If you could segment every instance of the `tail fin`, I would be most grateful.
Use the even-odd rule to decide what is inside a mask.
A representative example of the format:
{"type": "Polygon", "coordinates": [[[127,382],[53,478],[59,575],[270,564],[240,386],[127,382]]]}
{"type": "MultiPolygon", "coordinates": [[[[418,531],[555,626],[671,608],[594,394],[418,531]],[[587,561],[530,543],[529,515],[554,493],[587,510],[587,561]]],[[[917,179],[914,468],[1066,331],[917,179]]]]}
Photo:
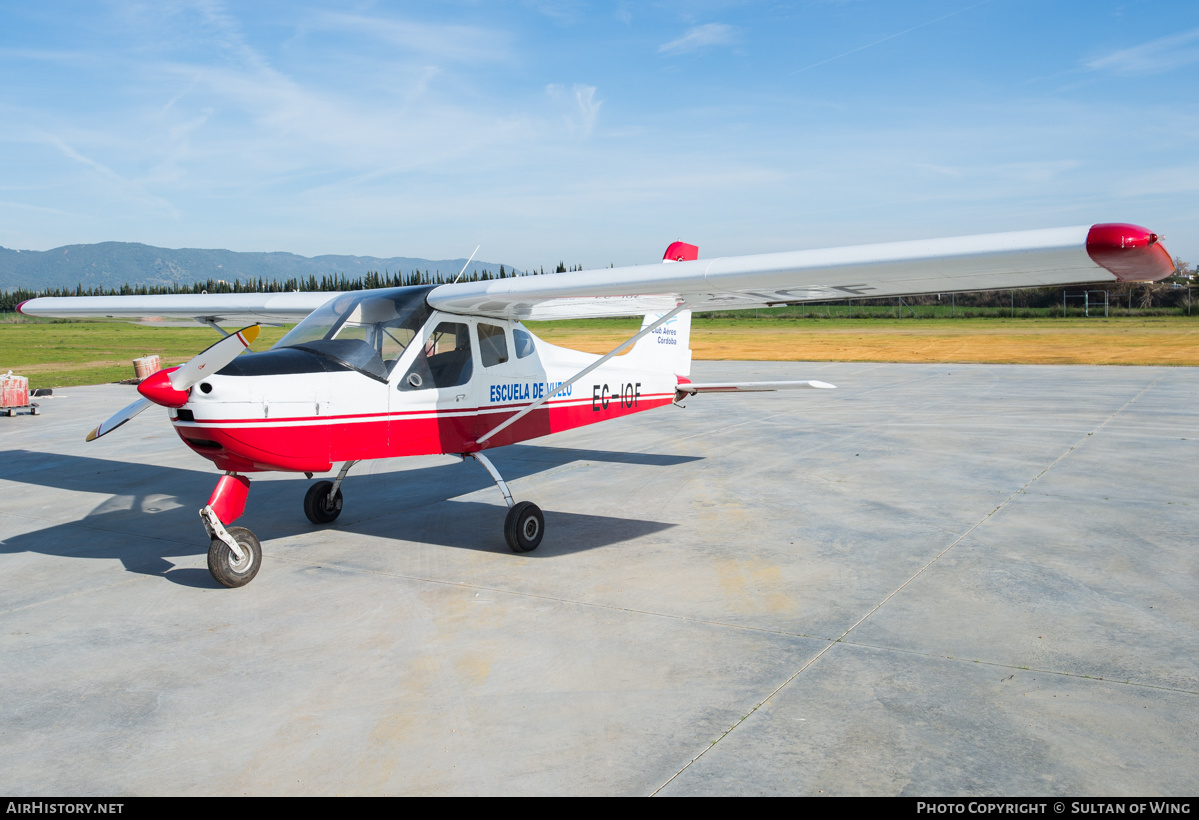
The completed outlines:
{"type": "Polygon", "coordinates": [[[698,259],[698,247],[681,241],[677,241],[668,246],[663,258],[663,262],[692,261],[698,259]]]}
{"type": "MultiPolygon", "coordinates": [[[[689,376],[691,368],[691,352],[689,348],[691,317],[691,310],[684,310],[650,333],[640,339],[633,347],[629,354],[632,359],[630,363],[646,369],[669,372],[681,376],[689,376]]],[[[651,313],[645,315],[641,328],[646,328],[660,319],[665,313],[651,313]]]]}
{"type": "MultiPolygon", "coordinates": [[[[689,347],[691,316],[691,310],[684,310],[635,344],[629,354],[634,365],[648,369],[668,372],[681,376],[689,376],[691,367],[691,351],[689,347]]],[[[698,260],[698,247],[677,240],[667,247],[663,263],[698,260]]],[[[650,313],[645,316],[641,326],[642,330],[659,320],[665,313],[650,313]]]]}

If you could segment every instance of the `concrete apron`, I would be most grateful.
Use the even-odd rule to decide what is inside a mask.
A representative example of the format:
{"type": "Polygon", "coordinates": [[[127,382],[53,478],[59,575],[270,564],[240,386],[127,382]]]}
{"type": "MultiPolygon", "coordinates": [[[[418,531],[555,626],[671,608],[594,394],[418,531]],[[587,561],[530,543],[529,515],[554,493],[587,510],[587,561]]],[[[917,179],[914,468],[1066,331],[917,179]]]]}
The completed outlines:
{"type": "Polygon", "coordinates": [[[157,409],[91,445],[85,432],[134,397],[129,386],[68,387],[36,417],[0,418],[0,763],[6,794],[1192,794],[1199,790],[1198,506],[1190,500],[1199,441],[1196,369],[697,362],[695,380],[819,378],[839,390],[712,397],[492,452],[517,500],[533,500],[545,510],[546,538],[537,552],[515,556],[503,543],[504,500],[479,465],[439,456],[358,465],[343,485],[345,511],[334,525],[314,528],[303,515],[304,476],[256,476],[243,520],[263,540],[264,568],[240,590],[218,588],[206,571],[207,540],[197,515],[218,474],[183,447],[157,409]]]}

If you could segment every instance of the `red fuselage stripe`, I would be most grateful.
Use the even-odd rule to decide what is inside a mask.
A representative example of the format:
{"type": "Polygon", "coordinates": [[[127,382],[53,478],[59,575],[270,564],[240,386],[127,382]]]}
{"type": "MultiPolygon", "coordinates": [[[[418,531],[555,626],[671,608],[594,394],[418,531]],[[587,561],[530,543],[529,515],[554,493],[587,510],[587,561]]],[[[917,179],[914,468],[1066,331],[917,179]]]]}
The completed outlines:
{"type": "MultiPolygon", "coordinates": [[[[285,423],[331,424],[338,422],[358,423],[362,420],[381,421],[417,416],[432,417],[448,417],[485,414],[491,416],[510,411],[514,412],[528,406],[533,402],[511,403],[449,410],[437,409],[402,411],[383,411],[374,413],[321,416],[304,416],[269,418],[194,419],[193,424],[214,426],[235,425],[275,426],[285,423]]],[[[547,403],[548,407],[557,408],[575,405],[590,406],[593,400],[589,397],[585,399],[575,399],[547,403]]],[[[640,394],[639,401],[651,401],[666,398],[673,398],[673,393],[640,394]]],[[[609,400],[619,402],[620,398],[618,393],[609,400]]]]}
{"type": "Polygon", "coordinates": [[[513,415],[520,406],[510,406],[496,412],[430,411],[417,418],[410,412],[343,417],[311,417],[300,419],[308,424],[284,424],[282,420],[255,419],[250,426],[231,426],[238,422],[227,420],[199,423],[175,422],[176,432],[195,452],[213,461],[220,469],[241,472],[272,470],[324,472],[335,462],[417,455],[470,452],[519,442],[667,405],[673,401],[674,393],[645,395],[622,400],[619,394],[609,397],[607,402],[563,402],[537,408],[480,446],[477,437],[513,415]]]}

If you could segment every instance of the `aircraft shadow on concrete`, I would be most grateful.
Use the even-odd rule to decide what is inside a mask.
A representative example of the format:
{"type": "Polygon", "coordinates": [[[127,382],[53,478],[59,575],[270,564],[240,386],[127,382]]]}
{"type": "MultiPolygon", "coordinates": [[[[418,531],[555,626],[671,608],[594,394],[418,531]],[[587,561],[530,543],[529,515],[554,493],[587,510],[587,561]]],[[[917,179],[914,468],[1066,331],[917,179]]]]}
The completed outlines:
{"type": "MultiPolygon", "coordinates": [[[[0,480],[110,497],[81,519],[0,540],[0,554],[31,552],[64,557],[118,559],[129,572],[163,576],[186,586],[215,586],[206,570],[177,568],[164,556],[199,555],[207,551],[207,540],[197,513],[213,489],[217,475],[210,471],[17,450],[0,452],[0,480]]],[[[368,464],[358,465],[360,473],[351,472],[343,484],[344,510],[337,522],[317,528],[302,513],[303,496],[311,482],[303,478],[254,482],[245,514],[237,523],[251,528],[269,550],[269,540],[329,529],[396,540],[487,551],[507,551],[502,532],[505,510],[502,505],[452,500],[479,490],[491,490],[500,502],[500,493],[483,468],[471,460],[463,462],[447,457],[443,464],[367,475],[368,464]]],[[[559,512],[544,508],[551,499],[529,497],[520,486],[511,487],[516,500],[532,500],[543,507],[547,538],[531,557],[552,557],[620,543],[675,526],[664,522],[559,512]]],[[[696,461],[701,457],[513,445],[488,452],[499,472],[510,482],[578,462],[594,461],[665,467],[696,461]]]]}

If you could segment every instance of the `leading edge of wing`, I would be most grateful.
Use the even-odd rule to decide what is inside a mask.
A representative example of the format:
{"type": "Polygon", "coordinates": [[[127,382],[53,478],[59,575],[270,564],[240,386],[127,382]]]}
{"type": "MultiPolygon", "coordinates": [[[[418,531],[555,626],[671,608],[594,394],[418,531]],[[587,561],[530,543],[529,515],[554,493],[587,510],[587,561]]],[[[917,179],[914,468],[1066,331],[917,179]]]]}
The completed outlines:
{"type": "Polygon", "coordinates": [[[1168,275],[1174,267],[1156,235],[1138,226],[1115,223],[922,240],[635,266],[445,285],[435,288],[427,297],[431,306],[448,312],[514,319],[559,319],[630,315],[670,309],[683,300],[697,310],[747,308],[815,301],[1135,280],[1156,280],[1168,275]]]}
{"type": "Polygon", "coordinates": [[[186,319],[211,320],[221,323],[298,322],[325,303],[341,294],[337,292],[289,292],[285,293],[190,294],[127,296],[41,297],[26,301],[17,306],[18,312],[30,316],[54,318],[186,319]]]}

